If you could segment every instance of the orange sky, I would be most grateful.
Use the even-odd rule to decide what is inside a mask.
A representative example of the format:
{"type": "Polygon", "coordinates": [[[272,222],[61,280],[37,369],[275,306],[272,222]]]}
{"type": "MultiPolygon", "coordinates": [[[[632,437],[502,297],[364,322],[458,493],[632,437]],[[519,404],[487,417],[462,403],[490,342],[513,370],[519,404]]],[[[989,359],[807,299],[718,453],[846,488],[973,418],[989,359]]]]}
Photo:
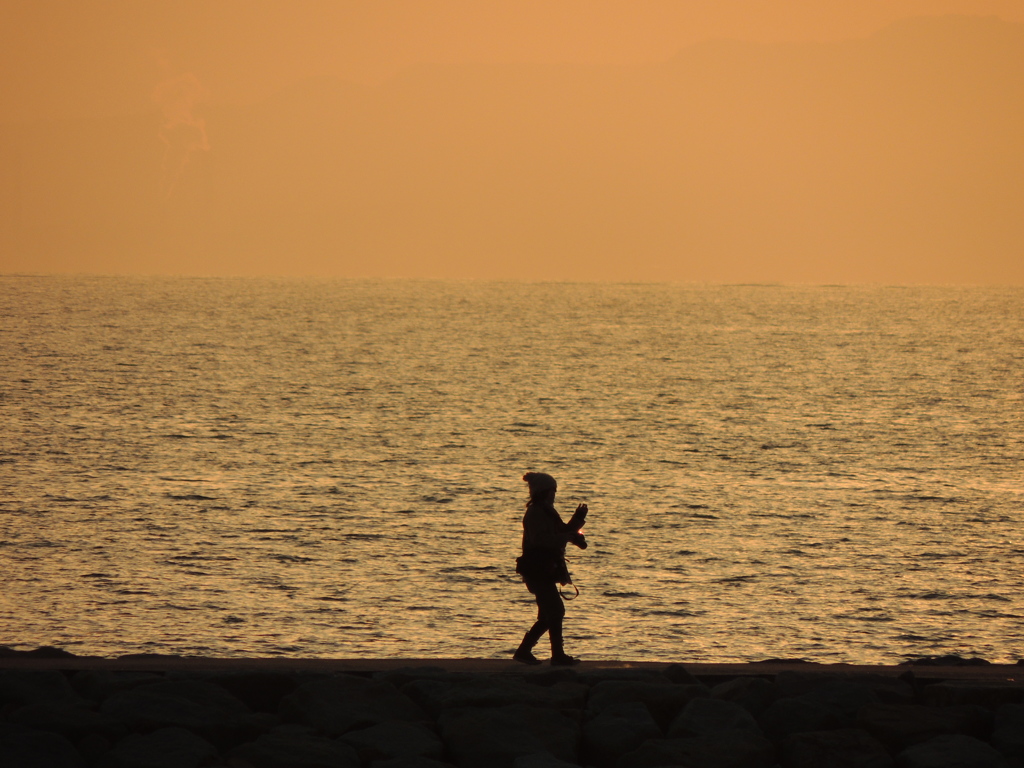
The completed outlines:
{"type": "Polygon", "coordinates": [[[486,0],[404,0],[320,1],[204,0],[83,2],[11,2],[0,7],[0,111],[3,118],[86,115],[141,108],[163,68],[195,72],[208,86],[214,99],[234,103],[261,98],[302,77],[331,75],[361,83],[375,83],[417,63],[572,62],[603,64],[632,64],[666,60],[685,46],[710,38],[768,42],[837,40],[868,35],[899,19],[913,16],[951,14],[994,15],[1004,20],[1024,23],[1024,0],[486,0]]]}
{"type": "Polygon", "coordinates": [[[7,172],[0,193],[0,270],[24,272],[124,272],[507,278],[536,263],[557,279],[831,282],[1024,282],[1019,176],[1022,151],[1017,109],[1001,92],[970,95],[990,79],[973,53],[946,73],[935,45],[1006,47],[992,68],[1017,61],[1024,0],[632,0],[280,2],[243,1],[89,2],[4,4],[0,11],[0,123],[10,137],[0,155],[7,172]],[[908,33],[905,50],[937,55],[933,76],[907,63],[902,101],[921,102],[895,105],[883,97],[893,73],[873,82],[872,68],[891,66],[902,55],[844,48],[842,41],[871,39],[902,18],[948,14],[997,17],[1002,31],[934,31],[931,44],[908,33]],[[813,84],[821,93],[805,99],[795,80],[815,77],[811,42],[828,46],[828,63],[860,56],[855,80],[813,84]],[[317,136],[319,122],[293,90],[309,77],[353,82],[357,91],[312,95],[338,132],[317,136]],[[807,71],[790,67],[762,84],[781,106],[767,108],[749,84],[768,63],[744,69],[765,43],[773,63],[807,55],[807,71]],[[666,70],[696,43],[718,40],[747,45],[691,62],[710,69],[707,79],[666,70]],[[727,128],[704,134],[678,105],[662,115],[677,88],[706,88],[716,95],[687,95],[727,128]],[[262,134],[246,123],[245,109],[268,109],[279,98],[291,99],[297,122],[262,134]],[[644,134],[659,133],[662,117],[687,134],[688,147],[671,147],[663,134],[668,160],[646,153],[644,134]],[[557,69],[532,77],[530,68],[581,64],[593,74],[543,94],[557,69]],[[260,178],[310,197],[301,207],[259,192],[260,178]],[[506,102],[487,78],[495,64],[517,73],[506,102]],[[502,134],[502,104],[516,111],[508,120],[529,135],[502,134]],[[792,141],[817,121],[827,133],[808,133],[806,155],[792,141]],[[828,104],[831,92],[857,106],[844,127],[842,105],[828,104]],[[271,242],[308,248],[313,255],[275,254],[271,242]],[[320,164],[366,192],[317,176],[320,164]],[[565,103],[588,86],[596,93],[586,104],[565,103]],[[468,125],[479,128],[460,145],[451,136],[468,125]],[[629,85],[620,80],[639,67],[649,74],[629,85]],[[555,178],[528,169],[547,162],[555,178]],[[977,104],[971,120],[961,115],[963,105],[977,104]],[[669,172],[694,180],[692,190],[669,172]],[[143,190],[152,176],[152,202],[143,190]]]}

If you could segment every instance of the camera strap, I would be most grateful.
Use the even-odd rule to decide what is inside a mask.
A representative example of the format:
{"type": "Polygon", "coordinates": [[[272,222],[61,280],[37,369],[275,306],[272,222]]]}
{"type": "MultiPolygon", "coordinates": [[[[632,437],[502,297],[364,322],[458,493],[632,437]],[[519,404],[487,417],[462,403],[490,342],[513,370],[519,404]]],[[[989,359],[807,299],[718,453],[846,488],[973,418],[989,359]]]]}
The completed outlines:
{"type": "Polygon", "coordinates": [[[574,600],[578,597],[580,593],[578,588],[574,583],[570,582],[570,585],[575,589],[575,595],[570,596],[562,591],[560,586],[559,588],[559,593],[564,600],[569,601],[574,600]]]}
{"type": "Polygon", "coordinates": [[[569,601],[576,599],[579,596],[580,592],[577,586],[573,582],[570,574],[568,570],[568,559],[565,557],[566,566],[565,570],[569,577],[569,585],[573,586],[575,593],[573,596],[569,596],[561,591],[561,586],[559,586],[559,594],[564,600],[569,601]]]}

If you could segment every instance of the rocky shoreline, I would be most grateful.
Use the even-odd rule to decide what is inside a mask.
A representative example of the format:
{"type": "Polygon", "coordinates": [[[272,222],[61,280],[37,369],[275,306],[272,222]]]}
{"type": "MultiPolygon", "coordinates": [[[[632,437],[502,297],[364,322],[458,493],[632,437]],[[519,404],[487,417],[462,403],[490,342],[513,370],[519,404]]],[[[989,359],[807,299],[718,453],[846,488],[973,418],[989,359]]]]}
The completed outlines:
{"type": "Polygon", "coordinates": [[[1016,768],[1024,766],[1024,675],[1020,666],[960,666],[854,667],[777,662],[760,665],[643,664],[587,662],[575,668],[527,667],[504,661],[424,661],[230,660],[135,657],[112,660],[83,659],[59,652],[27,653],[0,653],[0,765],[21,768],[455,768],[659,768],[666,765],[696,768],[1016,768]]]}

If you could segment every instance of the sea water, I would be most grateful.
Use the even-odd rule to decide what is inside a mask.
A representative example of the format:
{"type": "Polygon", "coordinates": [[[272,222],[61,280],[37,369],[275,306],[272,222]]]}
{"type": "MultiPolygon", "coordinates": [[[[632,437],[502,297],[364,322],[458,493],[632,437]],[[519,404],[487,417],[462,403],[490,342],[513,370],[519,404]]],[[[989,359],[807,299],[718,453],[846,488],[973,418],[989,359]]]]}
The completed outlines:
{"type": "Polygon", "coordinates": [[[79,654],[165,653],[234,656],[508,657],[531,622],[536,608],[515,573],[528,470],[550,471],[559,481],[558,506],[566,518],[580,501],[590,504],[586,551],[571,549],[570,568],[581,596],[567,605],[567,648],[587,659],[718,661],[797,658],[826,662],[889,663],[920,655],[958,653],[1011,662],[1024,653],[1024,477],[1024,289],[1005,288],[616,285],[4,276],[0,280],[0,643],[22,648],[53,644],[79,654]]]}

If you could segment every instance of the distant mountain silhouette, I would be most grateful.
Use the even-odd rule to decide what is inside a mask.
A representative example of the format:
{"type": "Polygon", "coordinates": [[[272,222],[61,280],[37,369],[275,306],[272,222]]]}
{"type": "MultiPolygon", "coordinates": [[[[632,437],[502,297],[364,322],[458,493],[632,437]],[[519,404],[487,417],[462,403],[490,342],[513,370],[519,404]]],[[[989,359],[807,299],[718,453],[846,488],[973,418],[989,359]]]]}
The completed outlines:
{"type": "Polygon", "coordinates": [[[563,279],[1024,282],[1024,28],[992,18],[952,17],[907,19],[865,39],[817,44],[758,44],[722,41],[690,46],[662,65],[627,68],[568,66],[421,66],[372,89],[325,77],[294,84],[271,99],[244,109],[211,108],[205,113],[210,150],[192,151],[170,196],[160,194],[164,150],[155,116],[0,127],[0,244],[7,270],[44,271],[67,262],[67,254],[88,253],[110,271],[333,274],[563,279]]]}

